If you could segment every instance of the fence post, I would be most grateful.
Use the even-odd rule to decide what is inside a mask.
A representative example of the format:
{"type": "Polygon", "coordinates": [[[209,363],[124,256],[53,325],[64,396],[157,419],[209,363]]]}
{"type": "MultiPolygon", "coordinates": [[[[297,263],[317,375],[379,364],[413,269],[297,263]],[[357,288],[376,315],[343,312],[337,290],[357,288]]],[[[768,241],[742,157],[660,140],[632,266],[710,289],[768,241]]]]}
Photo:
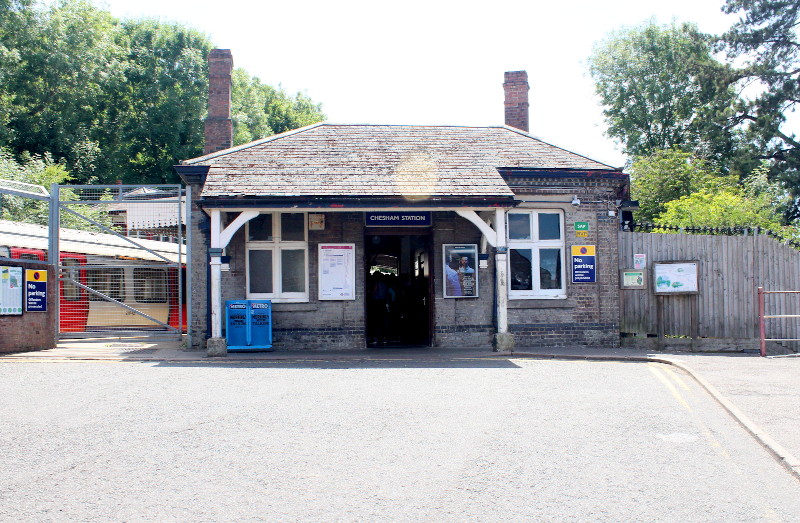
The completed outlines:
{"type": "Polygon", "coordinates": [[[760,354],[762,357],[766,357],[766,350],[765,321],[764,317],[765,311],[765,306],[764,291],[763,287],[758,287],[758,304],[760,339],[760,354]]]}

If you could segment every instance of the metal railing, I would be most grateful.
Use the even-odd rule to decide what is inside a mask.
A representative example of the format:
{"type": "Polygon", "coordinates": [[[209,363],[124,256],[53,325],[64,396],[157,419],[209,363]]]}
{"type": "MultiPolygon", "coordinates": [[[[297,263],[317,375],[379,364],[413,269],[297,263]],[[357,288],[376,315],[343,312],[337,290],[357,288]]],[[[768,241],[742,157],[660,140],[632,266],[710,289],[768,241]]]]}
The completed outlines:
{"type": "Polygon", "coordinates": [[[766,357],[766,341],[778,342],[785,341],[800,341],[800,338],[766,338],[766,330],[765,319],[772,319],[800,318],[800,314],[789,314],[765,315],[765,295],[770,294],[800,294],[800,291],[765,291],[763,287],[758,287],[758,300],[760,343],[760,356],[766,357]]]}

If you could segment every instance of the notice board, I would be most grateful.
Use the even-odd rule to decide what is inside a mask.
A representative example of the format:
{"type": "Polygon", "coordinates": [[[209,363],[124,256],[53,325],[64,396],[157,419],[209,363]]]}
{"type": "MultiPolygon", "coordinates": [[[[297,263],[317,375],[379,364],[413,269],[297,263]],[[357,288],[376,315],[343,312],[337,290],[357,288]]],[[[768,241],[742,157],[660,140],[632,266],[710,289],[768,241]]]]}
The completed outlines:
{"type": "Polygon", "coordinates": [[[319,274],[318,282],[319,300],[355,300],[355,243],[325,243],[318,246],[319,274]]]}
{"type": "Polygon", "coordinates": [[[0,315],[21,315],[23,311],[23,269],[20,267],[0,266],[0,315]]]}
{"type": "Polygon", "coordinates": [[[659,295],[692,294],[697,294],[699,291],[698,274],[699,261],[661,261],[653,263],[653,274],[654,294],[659,295]]]}

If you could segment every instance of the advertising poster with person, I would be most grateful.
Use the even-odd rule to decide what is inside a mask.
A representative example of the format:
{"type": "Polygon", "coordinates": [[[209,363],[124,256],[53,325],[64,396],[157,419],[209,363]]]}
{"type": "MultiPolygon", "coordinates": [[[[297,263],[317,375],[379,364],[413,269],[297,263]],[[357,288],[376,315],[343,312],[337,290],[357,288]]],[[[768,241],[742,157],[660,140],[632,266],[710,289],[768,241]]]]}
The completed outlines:
{"type": "Polygon", "coordinates": [[[444,298],[478,297],[478,273],[476,269],[478,256],[477,244],[444,244],[443,249],[444,283],[444,298]]]}

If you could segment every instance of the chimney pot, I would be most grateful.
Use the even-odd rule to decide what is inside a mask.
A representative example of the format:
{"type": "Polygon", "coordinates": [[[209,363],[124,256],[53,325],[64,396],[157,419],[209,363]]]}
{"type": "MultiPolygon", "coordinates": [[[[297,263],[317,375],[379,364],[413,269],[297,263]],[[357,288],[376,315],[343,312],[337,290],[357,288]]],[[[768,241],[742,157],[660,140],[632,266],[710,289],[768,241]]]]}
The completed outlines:
{"type": "Polygon", "coordinates": [[[505,93],[505,125],[519,129],[526,132],[529,132],[529,106],[528,97],[529,85],[526,71],[510,71],[505,73],[503,86],[505,93]]]}
{"type": "Polygon", "coordinates": [[[231,51],[227,49],[212,49],[208,56],[208,81],[209,85],[208,100],[208,115],[205,121],[205,139],[204,154],[209,154],[221,150],[232,147],[232,139],[233,133],[231,115],[231,77],[233,66],[233,61],[231,51]]]}

